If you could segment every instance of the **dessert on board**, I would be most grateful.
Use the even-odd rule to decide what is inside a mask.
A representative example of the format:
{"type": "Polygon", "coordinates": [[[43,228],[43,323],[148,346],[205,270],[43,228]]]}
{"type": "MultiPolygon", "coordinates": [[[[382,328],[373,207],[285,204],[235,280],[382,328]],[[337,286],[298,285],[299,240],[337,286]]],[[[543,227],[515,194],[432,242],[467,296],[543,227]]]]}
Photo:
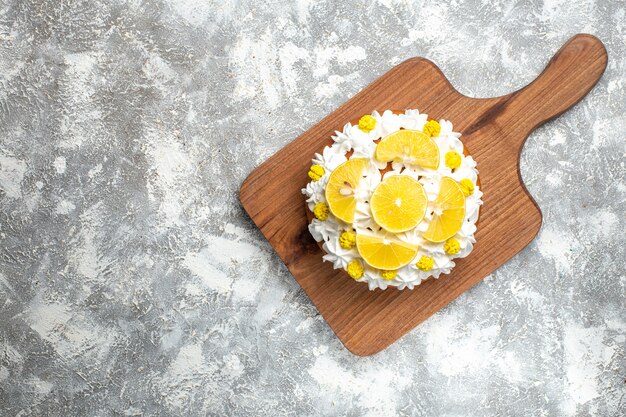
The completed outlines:
{"type": "Polygon", "coordinates": [[[309,231],[325,252],[323,259],[332,263],[335,269],[342,268],[351,279],[368,284],[369,289],[393,287],[400,289],[412,289],[426,279],[450,273],[455,266],[455,259],[468,256],[473,248],[482,195],[476,162],[467,152],[458,132],[454,132],[452,122],[445,120],[434,120],[415,109],[398,113],[387,110],[381,114],[377,112],[362,116],[357,123],[347,123],[341,132],[336,131],[331,143],[314,156],[308,175],[310,181],[303,190],[310,220],[309,231]]]}

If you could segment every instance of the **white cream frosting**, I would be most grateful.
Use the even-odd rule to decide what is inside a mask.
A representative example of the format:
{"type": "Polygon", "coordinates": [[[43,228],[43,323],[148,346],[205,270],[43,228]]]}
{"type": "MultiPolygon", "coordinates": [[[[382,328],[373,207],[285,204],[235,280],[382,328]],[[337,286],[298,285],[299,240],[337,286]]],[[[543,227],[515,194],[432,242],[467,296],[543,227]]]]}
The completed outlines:
{"type": "Polygon", "coordinates": [[[312,163],[324,167],[324,175],[317,181],[310,181],[302,191],[306,195],[308,207],[312,211],[316,203],[325,202],[325,189],[329,176],[336,167],[347,160],[346,154],[352,150],[352,157],[369,158],[372,166],[365,174],[356,191],[357,206],[353,225],[349,225],[330,214],[324,222],[314,218],[308,227],[316,242],[323,242],[324,260],[332,262],[335,269],[346,269],[349,262],[356,259],[361,261],[365,269],[363,277],[356,281],[368,283],[370,291],[376,288],[385,289],[389,286],[412,289],[431,276],[438,279],[441,274],[448,274],[455,267],[454,259],[466,257],[472,251],[482,193],[477,184],[478,172],[474,159],[470,156],[465,156],[463,144],[460,139],[461,134],[453,131],[452,122],[443,119],[439,121],[441,128],[440,134],[433,138],[440,151],[441,160],[438,170],[425,169],[417,166],[409,166],[396,162],[392,164],[393,171],[387,172],[381,179],[380,170],[387,166],[374,158],[377,140],[402,128],[422,130],[428,119],[426,114],[422,114],[417,110],[408,110],[398,115],[388,110],[381,114],[375,111],[371,114],[376,120],[375,128],[369,132],[364,132],[357,126],[347,122],[342,132],[336,131],[333,137],[333,144],[324,148],[321,155],[316,153],[312,163]],[[383,178],[390,175],[407,175],[419,180],[424,187],[431,205],[436,200],[441,179],[446,175],[459,181],[468,177],[475,185],[474,193],[466,198],[466,215],[464,224],[454,237],[460,243],[461,251],[454,255],[447,255],[443,248],[444,243],[432,243],[422,238],[421,234],[427,229],[432,217],[430,209],[421,223],[414,229],[397,236],[402,239],[419,247],[415,260],[408,265],[397,270],[394,280],[383,280],[381,271],[371,267],[364,262],[356,248],[344,249],[339,244],[339,238],[342,232],[354,228],[356,232],[373,230],[377,231],[381,228],[373,221],[368,202],[371,194],[383,178]],[[445,165],[445,153],[455,151],[461,155],[461,166],[454,171],[445,165]],[[425,272],[418,269],[415,263],[422,256],[431,256],[434,261],[434,268],[425,272]]]}

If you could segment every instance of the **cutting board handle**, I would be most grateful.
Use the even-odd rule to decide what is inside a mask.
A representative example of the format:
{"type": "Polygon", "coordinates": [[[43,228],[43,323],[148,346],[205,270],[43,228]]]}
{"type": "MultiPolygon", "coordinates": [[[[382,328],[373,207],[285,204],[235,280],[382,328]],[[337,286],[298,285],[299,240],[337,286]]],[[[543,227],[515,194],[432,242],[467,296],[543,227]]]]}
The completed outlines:
{"type": "Polygon", "coordinates": [[[568,40],[550,61],[542,73],[531,83],[525,87],[507,96],[503,97],[500,105],[502,109],[498,119],[505,126],[516,126],[527,135],[534,129],[549,120],[561,114],[579,102],[593,87],[601,77],[606,67],[608,58],[607,52],[602,42],[593,35],[585,34],[578,34],[568,40]]]}

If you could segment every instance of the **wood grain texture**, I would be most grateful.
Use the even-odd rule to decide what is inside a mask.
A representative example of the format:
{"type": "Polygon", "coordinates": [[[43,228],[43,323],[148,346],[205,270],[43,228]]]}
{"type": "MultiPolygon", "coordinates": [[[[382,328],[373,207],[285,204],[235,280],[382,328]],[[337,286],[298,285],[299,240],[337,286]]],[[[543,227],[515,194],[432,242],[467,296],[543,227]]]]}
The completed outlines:
{"type": "Polygon", "coordinates": [[[523,184],[519,171],[519,158],[522,146],[532,130],[570,108],[585,96],[603,75],[608,57],[603,44],[592,35],[580,34],[570,39],[555,55],[535,81],[516,92],[498,98],[478,99],[465,96],[456,91],[436,65],[423,58],[410,59],[395,67],[273,156],[251,173],[241,186],[240,199],[243,206],[347,349],[358,355],[371,355],[385,348],[498,268],[526,246],[538,233],[542,220],[541,212],[523,184]],[[466,258],[458,260],[452,273],[437,280],[429,279],[414,289],[401,291],[394,289],[369,291],[367,285],[353,281],[341,270],[333,270],[330,263],[322,262],[322,252],[309,233],[301,190],[308,181],[307,172],[314,153],[321,150],[335,130],[341,130],[344,124],[374,110],[402,109],[416,108],[435,119],[445,118],[451,121],[478,165],[484,202],[476,235],[477,242],[472,253],[466,258]],[[393,325],[389,325],[388,315],[394,315],[393,325]]]}

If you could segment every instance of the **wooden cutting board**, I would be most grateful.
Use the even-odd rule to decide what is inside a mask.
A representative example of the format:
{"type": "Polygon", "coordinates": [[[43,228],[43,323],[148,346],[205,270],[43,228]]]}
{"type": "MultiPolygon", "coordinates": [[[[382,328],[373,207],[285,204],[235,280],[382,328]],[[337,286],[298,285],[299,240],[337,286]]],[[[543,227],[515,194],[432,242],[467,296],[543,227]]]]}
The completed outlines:
{"type": "Polygon", "coordinates": [[[535,81],[518,91],[501,97],[482,99],[470,98],[457,92],[437,66],[427,59],[413,58],[399,64],[254,170],[240,188],[240,202],[346,348],[357,355],[371,355],[382,350],[500,267],[529,243],[539,231],[542,220],[541,212],[522,182],[519,170],[519,156],[526,138],[537,127],[572,107],[588,93],[604,72],[608,57],[603,45],[595,36],[580,34],[570,39],[556,54],[535,81]],[[478,165],[484,202],[476,234],[477,243],[469,257],[457,261],[452,273],[437,280],[429,279],[414,289],[401,291],[394,289],[369,291],[367,285],[353,281],[341,270],[333,270],[330,263],[322,261],[322,252],[309,233],[302,189],[308,181],[307,173],[314,153],[321,151],[335,130],[342,130],[344,124],[374,110],[416,108],[434,119],[447,118],[462,135],[461,139],[478,165]]]}

